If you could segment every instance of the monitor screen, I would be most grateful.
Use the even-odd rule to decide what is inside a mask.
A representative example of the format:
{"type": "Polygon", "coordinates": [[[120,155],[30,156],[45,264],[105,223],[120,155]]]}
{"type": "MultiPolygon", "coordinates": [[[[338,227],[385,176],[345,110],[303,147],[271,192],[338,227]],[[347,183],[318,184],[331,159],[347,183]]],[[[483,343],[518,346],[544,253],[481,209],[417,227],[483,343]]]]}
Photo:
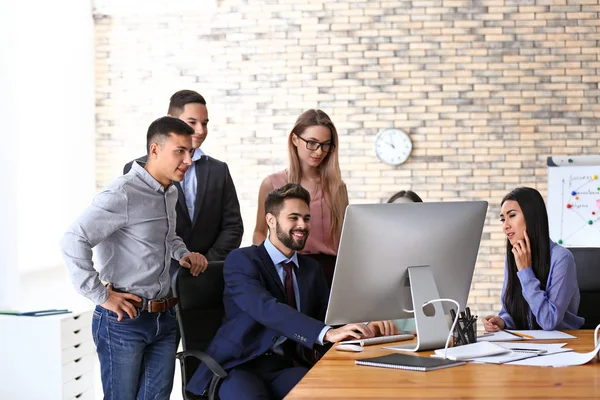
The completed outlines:
{"type": "MultiPolygon", "coordinates": [[[[332,325],[368,321],[383,320],[413,317],[410,285],[407,271],[409,267],[429,266],[441,298],[455,299],[463,310],[466,305],[487,210],[487,202],[483,201],[445,202],[365,204],[347,206],[325,323],[332,325]]],[[[444,312],[448,312],[452,305],[444,304],[444,312]]]]}

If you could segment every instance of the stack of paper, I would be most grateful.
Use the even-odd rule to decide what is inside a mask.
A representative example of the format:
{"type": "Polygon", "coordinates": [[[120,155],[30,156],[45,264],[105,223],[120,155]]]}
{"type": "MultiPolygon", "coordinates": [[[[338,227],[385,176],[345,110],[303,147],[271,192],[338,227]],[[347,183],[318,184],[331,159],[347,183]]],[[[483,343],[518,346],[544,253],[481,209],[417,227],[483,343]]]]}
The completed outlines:
{"type": "Polygon", "coordinates": [[[501,354],[495,356],[474,358],[469,361],[480,363],[486,363],[501,364],[537,357],[545,357],[548,355],[572,351],[572,349],[563,347],[567,343],[554,344],[516,343],[498,342],[496,344],[510,351],[509,353],[501,354]]]}
{"type": "MultiPolygon", "coordinates": [[[[563,347],[567,343],[553,344],[519,343],[501,342],[494,343],[486,342],[479,342],[477,343],[456,347],[448,348],[446,358],[453,360],[461,360],[470,361],[478,363],[490,363],[497,364],[512,363],[518,361],[536,357],[545,357],[549,355],[568,352],[572,351],[572,349],[563,347]]],[[[444,349],[437,349],[431,357],[440,358],[444,358],[444,349]]]]}
{"type": "MultiPolygon", "coordinates": [[[[511,343],[515,341],[526,340],[526,341],[539,340],[574,339],[574,336],[558,331],[526,330],[522,331],[514,331],[532,338],[525,338],[512,334],[513,331],[500,331],[488,336],[478,337],[479,342],[472,344],[448,349],[447,358],[455,360],[465,360],[482,363],[489,363],[531,366],[550,366],[557,367],[583,365],[592,360],[600,351],[600,342],[593,351],[586,353],[577,353],[568,348],[563,348],[567,343],[551,344],[544,344],[527,342],[511,343]]],[[[435,350],[433,357],[444,358],[444,349],[435,350]]]]}
{"type": "Polygon", "coordinates": [[[511,362],[510,365],[544,366],[560,367],[582,365],[587,363],[593,359],[598,353],[600,349],[600,345],[599,343],[593,351],[586,353],[582,353],[570,352],[554,354],[540,357],[535,357],[517,361],[515,362],[511,362]]]}
{"type": "MultiPolygon", "coordinates": [[[[474,343],[450,348],[447,349],[446,358],[452,360],[470,360],[481,357],[492,356],[511,352],[510,350],[493,343],[485,342],[474,343]]],[[[431,357],[444,358],[445,349],[437,349],[431,357]]]]}

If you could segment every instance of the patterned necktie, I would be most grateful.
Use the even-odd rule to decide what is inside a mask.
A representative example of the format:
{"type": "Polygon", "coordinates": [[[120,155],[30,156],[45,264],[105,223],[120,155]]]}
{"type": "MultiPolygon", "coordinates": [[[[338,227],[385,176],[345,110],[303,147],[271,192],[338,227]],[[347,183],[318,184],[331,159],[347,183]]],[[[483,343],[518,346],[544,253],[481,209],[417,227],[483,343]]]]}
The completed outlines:
{"type": "Polygon", "coordinates": [[[285,270],[284,286],[287,299],[287,303],[291,308],[297,309],[297,306],[295,296],[292,271],[294,264],[291,262],[287,262],[283,264],[284,272],[285,270]]]}

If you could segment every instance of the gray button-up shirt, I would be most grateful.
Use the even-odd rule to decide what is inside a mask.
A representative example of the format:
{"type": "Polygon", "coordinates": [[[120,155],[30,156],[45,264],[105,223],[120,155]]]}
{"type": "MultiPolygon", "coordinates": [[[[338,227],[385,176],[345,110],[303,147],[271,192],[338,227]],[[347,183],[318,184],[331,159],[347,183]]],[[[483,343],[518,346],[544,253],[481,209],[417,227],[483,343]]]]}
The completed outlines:
{"type": "Polygon", "coordinates": [[[62,251],[73,283],[77,291],[90,299],[96,304],[102,304],[108,299],[108,293],[100,280],[110,282],[116,288],[149,299],[165,298],[170,292],[170,281],[169,270],[171,258],[179,259],[189,252],[175,232],[176,222],[175,208],[178,197],[177,190],[172,184],[166,189],[135,161],[129,173],[116,179],[97,195],[91,204],[65,234],[61,243],[62,251]],[[98,265],[96,271],[92,261],[92,250],[96,246],[98,265]]]}

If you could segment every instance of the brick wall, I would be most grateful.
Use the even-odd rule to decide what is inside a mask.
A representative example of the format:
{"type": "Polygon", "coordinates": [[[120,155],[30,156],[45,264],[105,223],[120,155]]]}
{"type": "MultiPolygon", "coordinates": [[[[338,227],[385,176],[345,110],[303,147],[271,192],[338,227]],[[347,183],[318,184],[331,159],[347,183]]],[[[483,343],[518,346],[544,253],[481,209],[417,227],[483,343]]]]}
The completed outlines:
{"type": "Polygon", "coordinates": [[[265,175],[283,168],[287,160],[285,141],[296,117],[305,109],[318,107],[330,114],[340,133],[340,162],[352,203],[383,202],[399,189],[413,189],[426,201],[453,200],[488,200],[490,204],[470,297],[480,315],[498,310],[503,276],[504,241],[497,215],[501,198],[516,185],[532,185],[545,194],[547,187],[546,156],[600,153],[599,115],[600,23],[600,0],[541,0],[305,1],[300,0],[258,1],[223,0],[205,9],[202,1],[175,10],[165,5],[163,12],[118,13],[102,7],[96,9],[97,177],[99,187],[120,173],[123,163],[143,153],[145,129],[154,118],[165,114],[169,96],[178,89],[195,89],[207,97],[210,121],[209,136],[203,148],[210,154],[228,162],[239,193],[246,232],[243,244],[249,244],[255,221],[258,186],[265,175]],[[390,127],[400,128],[410,134],[415,149],[406,164],[394,167],[379,162],[372,146],[378,130],[390,127]]]}

